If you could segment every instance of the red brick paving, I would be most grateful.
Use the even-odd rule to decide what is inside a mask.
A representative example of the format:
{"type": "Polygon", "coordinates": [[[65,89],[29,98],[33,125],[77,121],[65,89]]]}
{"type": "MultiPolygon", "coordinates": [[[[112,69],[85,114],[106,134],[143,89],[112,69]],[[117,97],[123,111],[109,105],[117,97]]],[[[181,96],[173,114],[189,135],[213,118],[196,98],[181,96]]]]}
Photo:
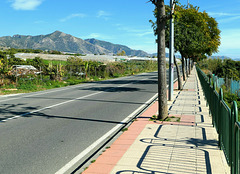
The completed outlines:
{"type": "Polygon", "coordinates": [[[126,131],[112,144],[110,148],[105,151],[101,156],[97,158],[96,162],[92,163],[87,170],[84,171],[83,174],[88,174],[99,173],[99,171],[106,174],[111,172],[111,171],[124,154],[132,144],[148,123],[154,123],[149,121],[149,117],[150,119],[157,111],[157,102],[156,102],[147,109],[137,120],[138,121],[134,121],[128,129],[128,131],[126,131]],[[102,166],[102,168],[99,167],[102,166]]]}
{"type": "MultiPolygon", "coordinates": [[[[83,174],[106,174],[110,173],[117,163],[132,144],[148,123],[149,124],[160,124],[189,125],[194,125],[195,119],[194,115],[179,115],[181,116],[173,115],[170,116],[182,117],[181,118],[180,122],[166,122],[158,121],[154,122],[148,120],[154,115],[156,115],[158,108],[158,103],[157,101],[152,105],[142,114],[138,117],[136,121],[134,121],[128,129],[128,131],[124,132],[111,146],[110,148],[106,150],[103,154],[99,156],[95,162],[90,165],[88,169],[83,172],[83,174]]],[[[177,82],[176,81],[174,84],[174,88],[175,90],[178,86],[177,82]]]]}

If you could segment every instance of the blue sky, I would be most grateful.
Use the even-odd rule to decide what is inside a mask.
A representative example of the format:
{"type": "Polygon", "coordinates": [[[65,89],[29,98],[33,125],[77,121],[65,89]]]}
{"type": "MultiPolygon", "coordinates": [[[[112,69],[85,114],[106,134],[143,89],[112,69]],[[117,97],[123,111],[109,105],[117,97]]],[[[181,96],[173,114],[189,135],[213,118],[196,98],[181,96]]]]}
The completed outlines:
{"type": "MultiPolygon", "coordinates": [[[[134,49],[141,49],[149,53],[153,53],[156,52],[155,36],[154,37],[149,19],[154,20],[153,13],[154,6],[146,0],[91,0],[93,1],[85,0],[0,0],[0,11],[1,21],[0,36],[11,36],[15,34],[28,35],[33,35],[48,34],[58,30],[83,39],[90,38],[94,38],[107,41],[114,43],[126,45],[134,49]]],[[[221,44],[218,55],[223,55],[235,58],[240,58],[240,0],[223,1],[215,0],[189,0],[190,3],[196,6],[199,6],[201,11],[205,10],[207,12],[218,21],[221,32],[221,44]]],[[[187,0],[179,0],[183,4],[187,4],[187,0]]],[[[170,0],[164,3],[169,4],[170,0]]]]}

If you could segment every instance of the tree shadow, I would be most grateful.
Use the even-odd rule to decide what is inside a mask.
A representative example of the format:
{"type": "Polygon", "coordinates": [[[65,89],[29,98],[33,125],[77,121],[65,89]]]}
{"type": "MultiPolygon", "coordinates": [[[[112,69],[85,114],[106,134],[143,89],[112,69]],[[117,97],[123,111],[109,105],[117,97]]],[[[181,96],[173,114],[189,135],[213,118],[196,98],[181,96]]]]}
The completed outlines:
{"type": "MultiPolygon", "coordinates": [[[[99,122],[115,124],[122,124],[126,125],[127,123],[116,121],[107,120],[97,119],[85,118],[81,118],[69,116],[51,115],[46,114],[42,112],[37,112],[37,110],[42,107],[38,106],[34,107],[24,106],[27,104],[21,103],[17,104],[4,104],[1,106],[5,106],[3,110],[2,108],[0,111],[1,114],[0,119],[0,123],[5,123],[7,119],[9,119],[13,118],[17,116],[24,118],[38,117],[42,117],[48,119],[63,119],[79,121],[84,121],[99,122]],[[19,106],[23,106],[21,107],[16,110],[17,109],[15,108],[19,106]],[[34,110],[36,110],[36,111],[35,113],[34,110]],[[6,116],[3,115],[5,114],[6,116]]],[[[41,110],[43,111],[49,109],[47,108],[45,109],[41,110]]]]}
{"type": "MultiPolygon", "coordinates": [[[[157,77],[156,80],[110,80],[112,81],[108,80],[104,81],[93,82],[91,83],[102,84],[157,84],[158,80],[157,82],[157,77]]],[[[148,78],[151,79],[153,78],[148,78]]],[[[154,77],[153,79],[155,79],[154,77]]]]}
{"type": "Polygon", "coordinates": [[[19,103],[17,104],[1,104],[0,109],[0,122],[4,122],[4,120],[10,119],[16,116],[21,116],[33,110],[37,110],[40,106],[33,107],[31,106],[27,106],[26,107],[27,103],[19,103]]]}
{"type": "Polygon", "coordinates": [[[35,112],[37,113],[32,113],[21,117],[29,118],[32,117],[42,117],[48,119],[65,119],[69,120],[82,121],[97,122],[109,123],[114,124],[120,124],[125,125],[128,123],[116,121],[107,120],[97,119],[86,118],[82,118],[69,116],[51,115],[39,112],[35,112]]]}
{"type": "Polygon", "coordinates": [[[146,148],[136,165],[139,170],[121,170],[117,172],[117,174],[132,173],[152,174],[163,173],[193,173],[197,172],[202,173],[212,174],[212,170],[211,165],[208,149],[213,149],[203,146],[211,146],[215,147],[218,144],[216,140],[207,140],[206,136],[206,132],[204,128],[202,128],[202,139],[191,138],[184,140],[167,138],[163,138],[159,136],[159,134],[164,125],[160,125],[154,135],[154,138],[144,138],[139,140],[143,143],[150,144],[146,148]],[[174,151],[175,155],[172,154],[174,151]],[[196,162],[199,161],[199,163],[196,162]]]}
{"type": "Polygon", "coordinates": [[[84,88],[80,90],[86,90],[97,91],[112,92],[133,92],[142,90],[140,88],[124,87],[93,87],[89,88],[84,88]]]}

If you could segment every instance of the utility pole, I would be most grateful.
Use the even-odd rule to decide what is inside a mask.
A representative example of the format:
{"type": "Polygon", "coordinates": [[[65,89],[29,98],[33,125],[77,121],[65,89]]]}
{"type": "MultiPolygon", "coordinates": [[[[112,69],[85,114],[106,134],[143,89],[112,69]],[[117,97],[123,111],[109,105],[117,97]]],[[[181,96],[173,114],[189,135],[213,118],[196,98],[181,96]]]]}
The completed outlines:
{"type": "Polygon", "coordinates": [[[189,7],[189,0],[187,2],[187,10],[189,7]]]}
{"type": "Polygon", "coordinates": [[[175,4],[174,5],[174,0],[170,0],[171,15],[170,22],[170,36],[169,53],[169,91],[168,100],[171,101],[173,97],[173,87],[174,71],[174,20],[173,16],[172,16],[174,12],[174,8],[175,4]]]}

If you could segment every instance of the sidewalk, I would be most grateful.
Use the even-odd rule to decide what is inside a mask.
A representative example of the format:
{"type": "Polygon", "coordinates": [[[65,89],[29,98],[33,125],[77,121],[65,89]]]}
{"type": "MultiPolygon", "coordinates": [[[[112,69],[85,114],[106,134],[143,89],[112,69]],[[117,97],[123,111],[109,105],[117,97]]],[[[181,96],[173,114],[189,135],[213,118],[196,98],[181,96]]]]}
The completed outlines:
{"type": "Polygon", "coordinates": [[[204,98],[201,86],[194,68],[191,74],[187,80],[182,91],[174,90],[174,101],[168,102],[169,110],[169,116],[180,117],[180,122],[172,122],[148,121],[152,116],[157,113],[157,101],[150,107],[129,127],[127,131],[122,134],[103,154],[99,156],[95,162],[90,165],[88,169],[83,172],[85,174],[116,174],[125,174],[140,173],[144,174],[171,173],[209,173],[217,174],[230,173],[230,170],[227,165],[224,154],[218,147],[217,134],[211,123],[211,117],[209,117],[209,111],[204,98]]]}

